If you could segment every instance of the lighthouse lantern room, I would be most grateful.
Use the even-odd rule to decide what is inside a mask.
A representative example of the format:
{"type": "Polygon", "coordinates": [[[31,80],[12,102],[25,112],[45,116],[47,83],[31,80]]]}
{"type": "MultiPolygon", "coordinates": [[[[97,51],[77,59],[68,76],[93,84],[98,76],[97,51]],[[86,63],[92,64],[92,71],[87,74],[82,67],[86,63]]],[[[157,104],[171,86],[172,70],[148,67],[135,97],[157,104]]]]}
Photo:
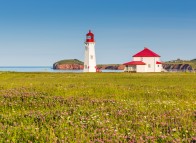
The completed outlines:
{"type": "Polygon", "coordinates": [[[86,35],[85,48],[85,52],[84,67],[84,72],[96,72],[96,61],[95,50],[95,46],[94,35],[89,29],[89,31],[86,35]]]}

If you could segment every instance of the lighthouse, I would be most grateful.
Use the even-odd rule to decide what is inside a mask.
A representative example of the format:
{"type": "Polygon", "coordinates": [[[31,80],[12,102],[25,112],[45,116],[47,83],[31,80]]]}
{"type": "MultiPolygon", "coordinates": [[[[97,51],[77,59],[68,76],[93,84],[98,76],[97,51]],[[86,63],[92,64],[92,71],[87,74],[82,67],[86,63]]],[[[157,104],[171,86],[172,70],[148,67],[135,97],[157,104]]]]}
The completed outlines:
{"type": "Polygon", "coordinates": [[[90,29],[89,31],[86,35],[85,48],[85,53],[84,66],[84,70],[82,71],[87,72],[96,72],[96,61],[95,50],[95,46],[94,35],[91,31],[90,29]]]}

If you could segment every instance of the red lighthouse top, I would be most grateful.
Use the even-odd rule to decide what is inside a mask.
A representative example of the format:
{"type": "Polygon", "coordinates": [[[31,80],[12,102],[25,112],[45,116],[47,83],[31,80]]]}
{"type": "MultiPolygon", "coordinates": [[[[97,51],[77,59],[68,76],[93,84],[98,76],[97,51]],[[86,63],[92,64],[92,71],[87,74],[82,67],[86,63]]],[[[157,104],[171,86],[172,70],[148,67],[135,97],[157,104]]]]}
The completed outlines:
{"type": "Polygon", "coordinates": [[[94,35],[91,31],[90,29],[89,31],[86,35],[86,42],[94,42],[94,35]]]}

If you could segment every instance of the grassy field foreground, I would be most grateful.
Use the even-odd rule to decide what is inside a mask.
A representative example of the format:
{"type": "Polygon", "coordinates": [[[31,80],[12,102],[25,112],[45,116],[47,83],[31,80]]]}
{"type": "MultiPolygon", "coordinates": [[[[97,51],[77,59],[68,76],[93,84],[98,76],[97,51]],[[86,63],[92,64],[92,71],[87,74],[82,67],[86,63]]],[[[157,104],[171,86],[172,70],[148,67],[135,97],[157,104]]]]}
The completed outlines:
{"type": "Polygon", "coordinates": [[[117,73],[93,73],[91,74],[85,73],[7,73],[2,72],[0,75],[0,142],[101,142],[185,142],[196,142],[196,74],[192,73],[175,73],[139,74],[117,73]]]}

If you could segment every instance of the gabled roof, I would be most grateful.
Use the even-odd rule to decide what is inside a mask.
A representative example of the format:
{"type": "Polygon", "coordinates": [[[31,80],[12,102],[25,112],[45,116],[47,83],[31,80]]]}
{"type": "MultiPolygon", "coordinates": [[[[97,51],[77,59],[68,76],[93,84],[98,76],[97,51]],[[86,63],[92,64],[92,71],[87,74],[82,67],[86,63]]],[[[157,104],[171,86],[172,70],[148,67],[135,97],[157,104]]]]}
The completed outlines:
{"type": "Polygon", "coordinates": [[[144,62],[140,61],[133,61],[125,63],[122,65],[146,65],[144,62]]]}
{"type": "Polygon", "coordinates": [[[141,51],[134,55],[132,56],[135,57],[160,57],[160,56],[149,49],[145,47],[144,50],[141,51]]]}

